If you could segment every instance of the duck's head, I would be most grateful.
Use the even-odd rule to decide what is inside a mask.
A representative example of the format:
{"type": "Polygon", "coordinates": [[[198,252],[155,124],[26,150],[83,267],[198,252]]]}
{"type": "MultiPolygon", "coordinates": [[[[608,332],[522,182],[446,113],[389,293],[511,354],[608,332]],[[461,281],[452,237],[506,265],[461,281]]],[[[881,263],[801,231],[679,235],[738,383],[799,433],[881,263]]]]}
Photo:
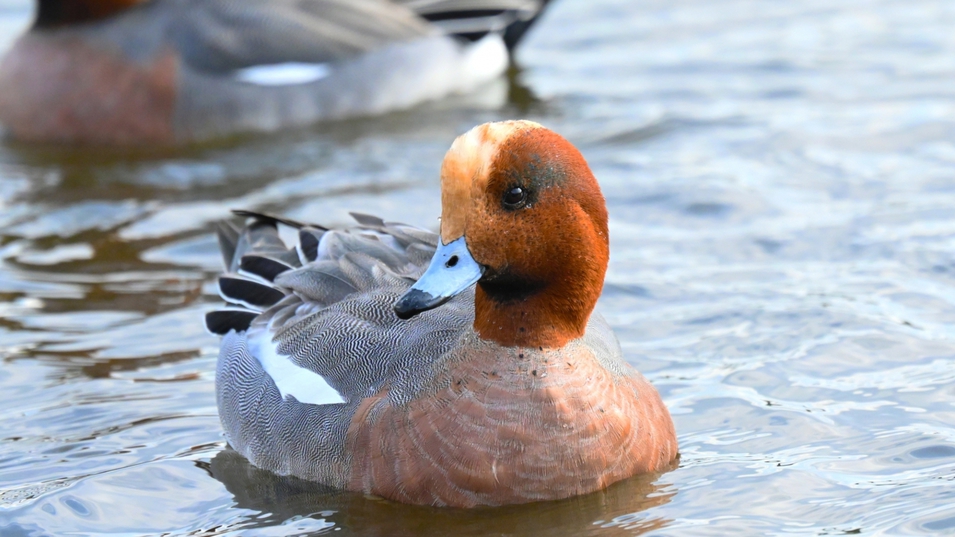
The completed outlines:
{"type": "Polygon", "coordinates": [[[34,28],[44,29],[84,23],[104,19],[129,8],[136,4],[143,2],[145,0],[38,0],[34,28]]]}
{"type": "Polygon", "coordinates": [[[394,306],[399,317],[406,318],[439,306],[476,282],[474,328],[480,337],[507,346],[555,348],[583,335],[588,319],[601,292],[609,255],[607,214],[604,200],[596,180],[579,151],[560,135],[530,121],[508,121],[477,126],[454,141],[442,164],[442,214],[439,246],[426,272],[394,306]]]}

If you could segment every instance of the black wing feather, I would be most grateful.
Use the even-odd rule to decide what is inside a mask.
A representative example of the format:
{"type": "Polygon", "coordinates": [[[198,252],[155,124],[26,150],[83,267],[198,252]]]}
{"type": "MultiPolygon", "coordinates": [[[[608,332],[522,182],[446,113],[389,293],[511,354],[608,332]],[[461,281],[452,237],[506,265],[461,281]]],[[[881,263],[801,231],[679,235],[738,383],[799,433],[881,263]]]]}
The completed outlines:
{"type": "Polygon", "coordinates": [[[261,283],[235,276],[219,276],[219,288],[222,295],[226,300],[240,304],[246,304],[250,307],[264,310],[282,300],[285,295],[282,291],[261,283]]]}
{"type": "Polygon", "coordinates": [[[240,332],[247,330],[254,319],[258,316],[257,312],[246,310],[218,310],[209,312],[205,315],[205,322],[207,330],[213,334],[222,335],[226,335],[229,331],[234,330],[240,332]]]}

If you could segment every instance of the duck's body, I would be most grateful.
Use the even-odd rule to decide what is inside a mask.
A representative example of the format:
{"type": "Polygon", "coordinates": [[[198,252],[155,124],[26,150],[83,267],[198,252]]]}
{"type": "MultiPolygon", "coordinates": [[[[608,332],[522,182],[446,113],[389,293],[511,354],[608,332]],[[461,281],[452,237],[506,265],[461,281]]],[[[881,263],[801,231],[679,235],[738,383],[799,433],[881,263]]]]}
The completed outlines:
{"type": "Polygon", "coordinates": [[[225,335],[216,379],[221,418],[231,445],[261,468],[409,503],[458,506],[495,505],[561,498],[594,491],[634,474],[665,470],[678,454],[672,421],[656,390],[622,358],[620,347],[605,320],[590,311],[600,292],[606,263],[606,213],[600,204],[573,198],[594,196],[595,183],[575,186],[582,161],[571,145],[533,123],[513,122],[477,128],[454,144],[443,169],[444,216],[441,236],[361,215],[355,228],[328,230],[299,225],[300,244],[290,251],[280,240],[273,219],[257,215],[245,230],[227,228],[222,241],[230,273],[244,271],[273,281],[267,285],[226,276],[219,284],[224,297],[265,313],[234,310],[209,314],[207,325],[225,335]],[[522,184],[525,200],[497,215],[484,201],[486,191],[497,202],[497,178],[522,184]],[[517,218],[534,227],[538,217],[554,218],[554,227],[521,239],[522,222],[499,220],[517,218]],[[580,248],[549,266],[547,241],[556,241],[556,249],[580,248]],[[568,284],[567,277],[586,281],[568,284]]]}
{"type": "Polygon", "coordinates": [[[508,46],[513,46],[546,2],[537,0],[432,0],[424,2],[361,0],[40,0],[36,24],[15,43],[0,64],[0,121],[11,136],[29,141],[123,144],[179,143],[250,131],[268,131],[326,120],[382,113],[473,88],[500,75],[508,64],[508,46]],[[478,3],[490,7],[484,15],[466,10],[478,3]],[[433,24],[428,18],[448,18],[433,24]]]}

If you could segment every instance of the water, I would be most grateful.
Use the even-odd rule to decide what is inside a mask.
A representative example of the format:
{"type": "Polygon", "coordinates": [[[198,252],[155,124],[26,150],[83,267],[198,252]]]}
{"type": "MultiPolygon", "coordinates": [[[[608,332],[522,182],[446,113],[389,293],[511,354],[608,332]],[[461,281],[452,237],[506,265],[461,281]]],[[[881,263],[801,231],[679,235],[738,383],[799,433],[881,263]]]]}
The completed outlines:
{"type": "MultiPolygon", "coordinates": [[[[380,118],[177,150],[126,152],[58,149],[5,143],[0,152],[0,534],[7,535],[431,535],[913,535],[955,533],[955,31],[955,4],[941,1],[606,1],[558,1],[525,43],[513,81],[471,96],[380,118]],[[437,174],[441,157],[455,135],[480,122],[513,117],[536,118],[580,146],[604,188],[611,216],[612,258],[601,309],[619,335],[627,357],[655,382],[673,413],[681,444],[681,466],[657,478],[635,478],[601,493],[562,502],[464,512],[397,505],[265,474],[225,449],[214,401],[213,373],[218,341],[201,330],[201,315],[219,303],[212,284],[220,263],[210,227],[233,207],[267,210],[330,224],[346,223],[349,209],[434,228],[438,211],[437,174]]],[[[0,4],[3,46],[28,22],[29,2],[9,0],[0,4]]]]}

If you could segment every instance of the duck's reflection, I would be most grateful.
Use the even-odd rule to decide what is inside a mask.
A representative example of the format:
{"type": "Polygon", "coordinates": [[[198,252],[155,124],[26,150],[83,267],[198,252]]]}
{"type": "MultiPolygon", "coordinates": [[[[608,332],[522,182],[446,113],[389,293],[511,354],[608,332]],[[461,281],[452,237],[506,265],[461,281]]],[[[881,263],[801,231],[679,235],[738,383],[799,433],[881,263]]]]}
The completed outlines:
{"type": "Polygon", "coordinates": [[[306,517],[324,520],[329,530],[336,529],[336,535],[403,536],[453,536],[476,535],[539,536],[564,535],[639,535],[668,525],[670,521],[642,512],[668,502],[676,492],[671,486],[654,483],[660,475],[642,475],[620,482],[603,491],[564,500],[494,508],[458,509],[412,506],[334,489],[292,477],[282,477],[255,467],[233,450],[226,448],[214,457],[207,469],[212,476],[221,482],[234,497],[238,507],[261,512],[246,528],[275,526],[306,517]]]}

